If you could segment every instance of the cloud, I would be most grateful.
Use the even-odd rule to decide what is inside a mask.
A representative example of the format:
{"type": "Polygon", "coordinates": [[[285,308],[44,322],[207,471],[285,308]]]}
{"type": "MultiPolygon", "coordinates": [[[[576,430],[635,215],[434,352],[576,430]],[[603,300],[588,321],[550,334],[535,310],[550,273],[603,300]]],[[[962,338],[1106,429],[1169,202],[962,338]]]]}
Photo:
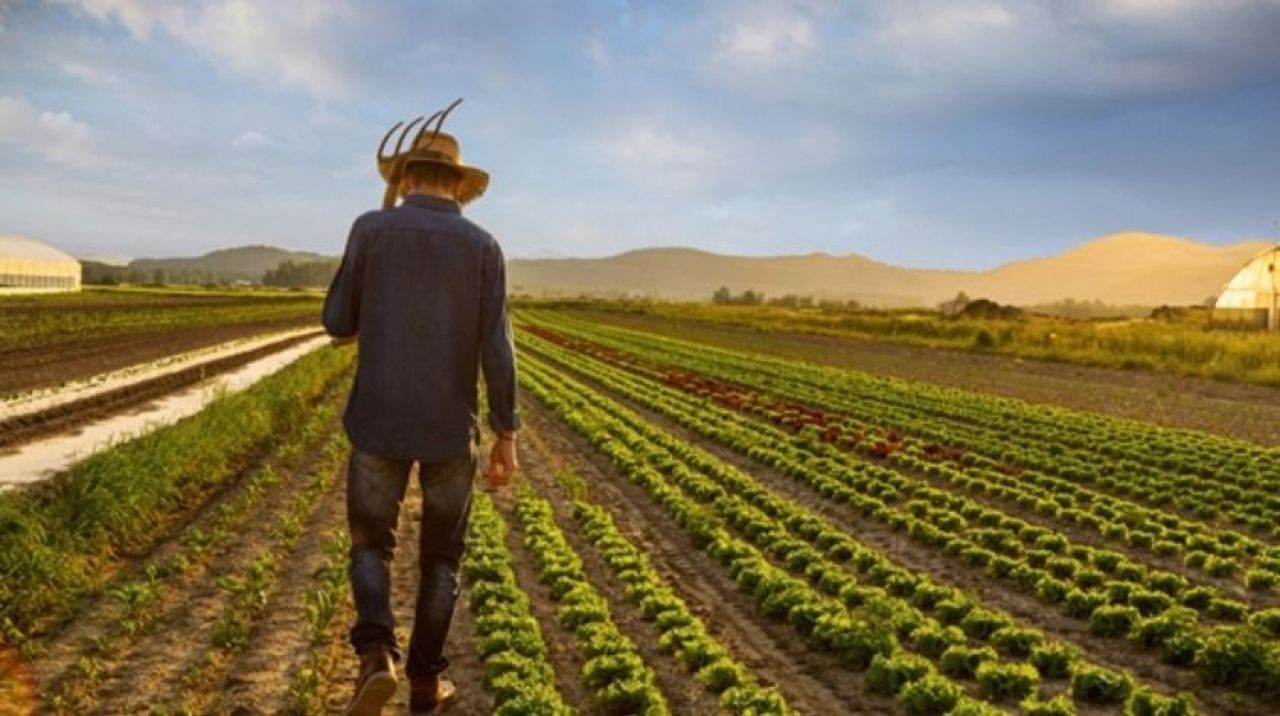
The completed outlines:
{"type": "Polygon", "coordinates": [[[0,96],[0,142],[42,155],[49,162],[79,168],[86,168],[100,165],[104,158],[96,144],[91,129],[65,112],[38,111],[23,97],[0,96]]]}
{"type": "Polygon", "coordinates": [[[719,35],[715,60],[737,67],[755,69],[797,65],[811,56],[818,48],[819,40],[814,17],[802,9],[770,4],[754,6],[742,11],[737,10],[720,18],[722,25],[719,35]]]}
{"type": "Polygon", "coordinates": [[[233,138],[230,143],[231,146],[236,148],[255,147],[275,147],[279,145],[276,140],[262,132],[255,130],[246,130],[233,138]]]}
{"type": "Polygon", "coordinates": [[[75,61],[64,61],[61,65],[63,72],[69,76],[95,86],[108,86],[120,84],[120,78],[113,73],[104,69],[75,61]]]}
{"type": "Polygon", "coordinates": [[[212,0],[177,2],[153,2],[149,0],[51,0],[58,4],[71,6],[101,22],[119,21],[137,41],[147,40],[160,31],[199,53],[220,69],[249,76],[272,85],[298,88],[319,99],[349,98],[355,84],[356,69],[341,49],[350,46],[342,41],[347,22],[357,14],[345,0],[274,0],[268,3],[245,0],[212,0]]]}
{"type": "Polygon", "coordinates": [[[641,124],[622,131],[607,146],[606,153],[624,172],[637,179],[660,186],[672,186],[682,189],[696,190],[706,188],[714,182],[722,167],[721,158],[709,140],[693,138],[653,124],[641,124]]]}

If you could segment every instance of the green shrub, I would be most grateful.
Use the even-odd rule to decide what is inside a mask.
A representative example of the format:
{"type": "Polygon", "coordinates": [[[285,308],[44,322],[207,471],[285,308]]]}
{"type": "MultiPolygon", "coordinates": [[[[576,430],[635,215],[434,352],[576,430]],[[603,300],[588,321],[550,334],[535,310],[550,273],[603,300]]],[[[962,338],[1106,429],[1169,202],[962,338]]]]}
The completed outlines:
{"type": "Polygon", "coordinates": [[[1173,697],[1164,696],[1155,693],[1145,686],[1135,688],[1125,703],[1124,712],[1126,716],[1192,716],[1197,713],[1190,698],[1185,694],[1179,694],[1173,697]]]}
{"type": "Polygon", "coordinates": [[[1215,598],[1210,601],[1205,612],[1209,617],[1223,621],[1238,622],[1245,620],[1248,614],[1248,605],[1240,601],[1227,598],[1215,598]]]}
{"type": "Polygon", "coordinates": [[[695,678],[713,693],[720,693],[732,687],[741,685],[746,681],[747,677],[743,667],[730,658],[723,657],[696,671],[695,678]]]}
{"type": "Polygon", "coordinates": [[[1280,575],[1274,572],[1265,569],[1255,568],[1246,571],[1244,577],[1244,582],[1247,588],[1251,590],[1265,590],[1272,589],[1280,580],[1280,575]]]}
{"type": "Polygon", "coordinates": [[[964,693],[960,686],[937,674],[929,674],[906,685],[899,693],[897,699],[904,707],[908,716],[939,716],[950,713],[964,693]]]}
{"type": "Polygon", "coordinates": [[[939,602],[935,607],[934,616],[939,622],[945,625],[958,624],[974,607],[974,603],[964,596],[956,596],[939,602]]]}
{"type": "Polygon", "coordinates": [[[1075,700],[1099,704],[1120,704],[1127,698],[1133,687],[1133,683],[1127,675],[1103,668],[1077,663],[1072,670],[1071,683],[1071,694],[1075,700]]]}
{"type": "Polygon", "coordinates": [[[1089,628],[1094,635],[1105,637],[1119,637],[1127,635],[1138,621],[1140,617],[1139,611],[1135,607],[1114,605],[1103,605],[1095,609],[1089,619],[1089,628]]]}
{"type": "Polygon", "coordinates": [[[1194,630],[1198,620],[1198,615],[1194,610],[1184,607],[1173,607],[1159,615],[1140,621],[1130,632],[1131,637],[1143,646],[1150,648],[1161,646],[1170,638],[1177,634],[1194,630]]]}
{"type": "Polygon", "coordinates": [[[1063,603],[1064,609],[1067,614],[1075,618],[1086,619],[1097,609],[1106,604],[1106,596],[1100,592],[1089,592],[1076,588],[1069,591],[1063,603]]]}
{"type": "Polygon", "coordinates": [[[1196,671],[1208,684],[1243,688],[1249,690],[1273,693],[1280,690],[1280,647],[1256,630],[1248,627],[1218,627],[1211,631],[1195,661],[1196,671]]]}
{"type": "Polygon", "coordinates": [[[915,629],[910,636],[910,641],[915,651],[929,658],[937,658],[949,647],[956,644],[963,644],[966,640],[964,633],[957,627],[942,627],[934,623],[925,623],[915,629]]]}
{"type": "Polygon", "coordinates": [[[952,676],[964,678],[972,677],[981,663],[985,661],[998,660],[998,655],[992,647],[972,647],[961,645],[953,645],[943,652],[939,660],[939,668],[945,674],[952,676]]]}
{"type": "Polygon", "coordinates": [[[889,655],[896,649],[897,644],[893,634],[864,620],[855,621],[846,614],[837,614],[822,618],[815,627],[814,638],[835,652],[845,667],[858,672],[867,669],[876,654],[889,655]]]}
{"type": "Polygon", "coordinates": [[[1202,610],[1207,608],[1213,599],[1220,597],[1221,593],[1216,588],[1209,586],[1200,586],[1190,588],[1182,593],[1180,600],[1183,605],[1195,609],[1202,610]]]}
{"type": "Polygon", "coordinates": [[[1228,577],[1235,573],[1239,568],[1239,564],[1235,559],[1211,555],[1206,558],[1204,568],[1211,576],[1218,577],[1228,577]]]}
{"type": "Polygon", "coordinates": [[[918,655],[902,652],[890,656],[876,655],[866,673],[866,686],[873,692],[891,696],[895,695],[907,684],[933,672],[933,665],[926,659],[918,655]]]}
{"type": "Polygon", "coordinates": [[[960,621],[960,626],[967,635],[975,640],[984,641],[997,631],[1010,625],[1011,621],[1008,617],[980,608],[974,608],[960,621]]]}
{"type": "Polygon", "coordinates": [[[1036,696],[1031,696],[1021,702],[1020,706],[1025,716],[1075,716],[1076,710],[1071,700],[1064,695],[1060,694],[1049,700],[1043,700],[1036,696]]]}
{"type": "Polygon", "coordinates": [[[1250,624],[1274,637],[1280,637],[1280,608],[1269,608],[1257,612],[1253,614],[1249,621],[1250,624]]]}
{"type": "Polygon", "coordinates": [[[1039,675],[1035,668],[1026,663],[1003,663],[996,661],[987,661],[980,664],[976,671],[976,679],[983,687],[987,695],[996,700],[1015,699],[1022,699],[1034,692],[1039,683],[1039,675]]]}
{"type": "Polygon", "coordinates": [[[719,709],[732,714],[742,714],[746,716],[784,716],[789,713],[784,699],[776,689],[750,685],[736,686],[726,690],[719,699],[719,709]]]}
{"type": "Polygon", "coordinates": [[[1162,660],[1171,664],[1184,667],[1191,666],[1204,648],[1204,639],[1193,629],[1188,628],[1174,633],[1166,638],[1160,649],[1162,660]]]}
{"type": "Polygon", "coordinates": [[[1072,664],[1079,658],[1079,653],[1075,648],[1066,644],[1059,643],[1045,645],[1034,648],[1027,660],[1033,665],[1044,679],[1059,679],[1067,677],[1070,673],[1072,664]]]}
{"type": "Polygon", "coordinates": [[[1129,604],[1137,609],[1144,616],[1150,616],[1161,613],[1173,605],[1173,598],[1163,592],[1143,589],[1135,589],[1130,596],[1129,604]]]}
{"type": "Polygon", "coordinates": [[[1037,630],[1012,626],[1007,626],[995,632],[990,639],[990,643],[1001,653],[1011,657],[1026,659],[1034,648],[1041,646],[1044,642],[1044,635],[1037,630]]]}

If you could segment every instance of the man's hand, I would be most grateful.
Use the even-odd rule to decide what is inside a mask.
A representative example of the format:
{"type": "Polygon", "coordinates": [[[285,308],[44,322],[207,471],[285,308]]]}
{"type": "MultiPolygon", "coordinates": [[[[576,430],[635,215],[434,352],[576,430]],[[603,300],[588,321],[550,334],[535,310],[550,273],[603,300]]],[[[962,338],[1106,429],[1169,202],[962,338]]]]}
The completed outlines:
{"type": "Polygon", "coordinates": [[[488,484],[491,489],[501,488],[509,484],[512,476],[519,466],[515,442],[515,433],[509,433],[498,437],[493,446],[490,453],[487,474],[488,484]]]}

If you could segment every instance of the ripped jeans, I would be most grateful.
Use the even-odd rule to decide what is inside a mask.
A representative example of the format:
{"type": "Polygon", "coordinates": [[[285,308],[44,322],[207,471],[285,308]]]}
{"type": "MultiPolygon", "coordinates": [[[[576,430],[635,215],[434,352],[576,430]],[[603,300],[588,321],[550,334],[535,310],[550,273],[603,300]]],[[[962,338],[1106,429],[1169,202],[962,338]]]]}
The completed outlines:
{"type": "MultiPolygon", "coordinates": [[[[419,480],[423,493],[419,555],[419,586],[406,670],[410,678],[428,678],[442,672],[449,664],[442,653],[459,591],[458,573],[470,510],[473,480],[477,471],[479,445],[473,441],[467,453],[445,463],[419,463],[419,480]]],[[[358,654],[378,645],[386,645],[397,662],[404,656],[397,642],[391,602],[390,564],[396,547],[396,527],[413,460],[384,458],[353,447],[348,463],[347,492],[348,523],[351,539],[349,571],[356,610],[356,622],[350,632],[350,642],[358,654]]]]}

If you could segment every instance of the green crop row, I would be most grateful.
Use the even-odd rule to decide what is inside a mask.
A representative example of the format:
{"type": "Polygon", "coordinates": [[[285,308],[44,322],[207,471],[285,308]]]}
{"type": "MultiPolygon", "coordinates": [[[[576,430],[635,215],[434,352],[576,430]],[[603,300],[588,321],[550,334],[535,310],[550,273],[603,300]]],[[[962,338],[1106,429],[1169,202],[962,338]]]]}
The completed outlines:
{"type": "Polygon", "coordinates": [[[720,709],[728,713],[756,716],[790,713],[784,699],[776,690],[761,687],[747,667],[735,660],[725,647],[709,634],[704,623],[666,583],[644,555],[620,531],[604,509],[578,500],[573,507],[573,513],[587,539],[603,557],[605,562],[624,585],[627,598],[638,605],[642,615],[660,629],[660,646],[674,655],[678,662],[709,690],[720,695],[720,709]]]}
{"type": "Polygon", "coordinates": [[[304,594],[303,601],[307,624],[308,638],[306,657],[290,678],[285,713],[289,716],[306,716],[320,711],[319,693],[328,665],[335,650],[342,640],[334,640],[336,618],[341,613],[343,602],[350,590],[347,566],[350,539],[345,529],[335,529],[324,543],[326,559],[313,575],[314,586],[304,594]]]}
{"type": "Polygon", "coordinates": [[[507,526],[487,493],[476,493],[473,499],[467,539],[468,544],[462,564],[462,575],[470,586],[469,604],[475,619],[477,653],[484,664],[484,684],[495,696],[495,716],[565,716],[575,713],[564,701],[556,687],[555,676],[537,620],[532,614],[528,595],[518,584],[512,567],[513,561],[505,540],[507,526]]]}
{"type": "Polygon", "coordinates": [[[52,310],[45,305],[10,305],[0,307],[0,351],[51,346],[71,341],[125,334],[197,327],[283,321],[313,316],[318,324],[321,302],[316,296],[289,295],[258,297],[217,297],[173,295],[159,305],[151,305],[147,302],[116,302],[111,305],[82,308],[73,305],[52,310]]]}
{"type": "MultiPolygon", "coordinates": [[[[1076,657],[1070,649],[1048,643],[1038,632],[1014,628],[1007,617],[975,607],[964,595],[892,566],[879,555],[860,546],[819,519],[793,509],[790,515],[770,518],[742,503],[735,495],[751,495],[750,486],[738,483],[726,488],[717,488],[708,464],[680,467],[681,460],[700,451],[654,428],[639,436],[644,423],[580,383],[548,377],[546,369],[526,354],[522,378],[529,390],[570,424],[584,433],[632,479],[647,489],[717,558],[727,563],[736,582],[760,602],[766,613],[790,621],[818,646],[838,652],[850,668],[869,669],[877,654],[889,660],[899,651],[899,639],[916,652],[937,659],[943,671],[962,678],[974,676],[978,662],[997,658],[996,652],[965,646],[971,634],[986,638],[1004,630],[997,642],[1012,653],[1018,643],[1054,679],[1068,674],[1076,657]],[[706,502],[719,515],[782,562],[840,601],[836,602],[777,569],[752,548],[726,534],[718,518],[680,496],[681,491],[706,502]],[[823,554],[860,564],[865,574],[881,582],[881,586],[864,586],[823,554]],[[906,601],[909,597],[952,623],[947,629],[906,601]],[[977,654],[970,671],[950,665],[960,653],[977,654]],[[812,544],[788,534],[784,524],[811,538],[812,544]],[[873,622],[884,632],[866,631],[873,622]],[[663,478],[668,474],[675,487],[663,478]]],[[[985,670],[983,689],[993,698],[1005,698],[1015,694],[1001,685],[1018,666],[1001,664],[985,670]]],[[[886,663],[877,668],[871,687],[880,690],[906,688],[906,682],[877,680],[886,663]]],[[[935,675],[918,687],[932,693],[941,677],[935,675]]],[[[788,503],[771,498],[773,506],[782,510],[788,503]]]]}
{"type": "Polygon", "coordinates": [[[519,491],[514,511],[523,529],[525,546],[531,553],[541,580],[550,588],[552,596],[559,604],[558,614],[561,624],[573,633],[585,661],[582,671],[583,680],[594,690],[596,700],[607,713],[663,716],[670,713],[666,700],[658,688],[653,671],[643,660],[631,639],[619,630],[612,618],[607,601],[592,585],[583,570],[581,560],[568,543],[556,523],[549,503],[539,498],[527,487],[519,491]]]}
{"type": "Polygon", "coordinates": [[[852,419],[866,428],[889,430],[965,450],[998,463],[1036,470],[1159,506],[1171,504],[1209,521],[1227,514],[1235,523],[1280,536],[1280,452],[1235,440],[1003,398],[756,355],[749,355],[638,332],[581,322],[546,312],[521,312],[520,317],[544,326],[566,330],[606,347],[632,352],[653,361],[655,369],[664,366],[681,368],[758,389],[799,398],[852,419]]]}
{"type": "Polygon", "coordinates": [[[353,367],[353,349],[319,349],[243,391],[221,396],[196,415],[111,447],[80,462],[48,484],[33,490],[0,494],[0,641],[16,646],[66,614],[81,597],[108,584],[117,566],[129,552],[141,550],[165,537],[167,525],[197,507],[210,494],[275,447],[294,443],[308,426],[311,411],[333,397],[353,367]]]}
{"type": "MultiPolygon", "coordinates": [[[[1179,575],[1146,570],[1118,555],[1071,543],[1058,535],[998,514],[979,530],[968,530],[968,521],[988,513],[958,497],[927,488],[939,500],[937,507],[915,499],[900,510],[891,504],[901,486],[894,486],[892,472],[851,460],[831,446],[802,444],[771,427],[755,424],[729,411],[697,402],[679,392],[643,381],[600,363],[585,363],[561,351],[555,355],[586,371],[604,385],[665,414],[700,433],[806,483],[826,498],[850,505],[855,511],[907,534],[911,538],[1019,588],[1087,623],[1097,636],[1129,636],[1142,645],[1160,651],[1163,658],[1173,664],[1196,667],[1207,682],[1252,691],[1280,684],[1280,650],[1257,626],[1219,627],[1207,633],[1197,627],[1195,611],[1175,606],[1174,595],[1216,617],[1246,618],[1243,604],[1214,596],[1209,588],[1190,588],[1179,575]],[[1033,538],[1043,549],[1017,553],[1020,540],[1033,538]]],[[[740,490],[750,489],[750,480],[739,478],[740,490]]],[[[1268,612],[1257,612],[1253,620],[1265,619],[1268,612]]]]}
{"type": "MultiPolygon", "coordinates": [[[[1164,557],[1181,556],[1188,571],[1202,571],[1213,578],[1236,578],[1252,590],[1272,590],[1280,581],[1280,549],[1239,533],[1218,529],[1077,485],[1069,480],[1034,470],[1019,469],[1015,476],[1000,462],[973,452],[946,459],[958,451],[946,435],[939,435],[934,421],[919,420],[910,428],[916,431],[892,443],[866,436],[880,435],[876,428],[850,420],[845,414],[819,415],[801,405],[790,405],[748,388],[733,387],[716,396],[700,382],[679,386],[693,393],[785,425],[803,425],[802,431],[815,439],[826,438],[910,470],[947,480],[975,494],[997,497],[1065,524],[1071,524],[1095,532],[1105,540],[1164,557]],[[951,447],[946,451],[938,450],[935,439],[951,447]],[[846,442],[849,435],[862,437],[854,443],[846,442]]],[[[661,373],[639,361],[616,354],[600,355],[597,347],[560,336],[584,352],[650,378],[661,373]]],[[[773,390],[785,389],[789,396],[817,404],[833,402],[832,389],[821,390],[805,385],[780,384],[773,382],[773,390]]],[[[1161,484],[1160,495],[1171,495],[1180,492],[1161,484]]]]}
{"type": "MultiPolygon", "coordinates": [[[[317,429],[326,431],[318,448],[321,456],[305,469],[305,478],[292,485],[291,497],[270,514],[273,541],[259,551],[243,574],[221,574],[213,582],[230,597],[222,610],[210,623],[208,636],[212,649],[200,660],[192,663],[180,677],[187,694],[198,694],[188,699],[179,712],[195,712],[194,702],[216,696],[217,690],[205,688],[218,677],[228,655],[249,645],[250,630],[267,606],[267,598],[275,586],[278,571],[283,565],[278,555],[288,552],[300,534],[305,520],[318,498],[332,486],[341,451],[347,444],[345,434],[333,431],[333,410],[322,410],[306,432],[314,436],[317,429]]],[[[108,650],[119,646],[123,638],[136,638],[140,628],[165,615],[163,611],[151,608],[164,586],[160,576],[173,577],[174,571],[191,569],[191,559],[207,557],[209,552],[228,543],[234,534],[228,530],[235,522],[230,511],[254,505],[267,489],[279,487],[283,481],[272,469],[254,473],[262,478],[247,481],[241,494],[221,510],[210,531],[185,531],[184,541],[189,553],[175,555],[165,563],[165,571],[151,570],[145,589],[139,590],[137,580],[111,590],[115,597],[128,600],[126,616],[119,623],[120,633],[109,632],[94,642],[94,649],[80,658],[91,661],[106,655],[108,650]]],[[[99,669],[79,669],[78,673],[47,689],[47,706],[52,713],[78,714],[89,710],[103,674],[99,669]]]]}

